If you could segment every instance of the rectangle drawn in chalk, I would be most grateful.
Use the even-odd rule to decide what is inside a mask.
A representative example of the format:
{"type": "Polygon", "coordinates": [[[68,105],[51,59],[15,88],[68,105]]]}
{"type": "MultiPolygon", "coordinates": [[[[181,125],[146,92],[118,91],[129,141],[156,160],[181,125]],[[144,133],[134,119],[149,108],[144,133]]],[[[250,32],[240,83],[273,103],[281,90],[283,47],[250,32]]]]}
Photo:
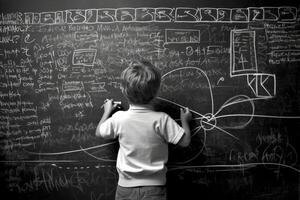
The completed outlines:
{"type": "Polygon", "coordinates": [[[255,31],[243,30],[232,30],[231,33],[231,62],[230,75],[231,77],[257,73],[258,69],[257,68],[257,60],[255,42],[255,31]]]}
{"type": "Polygon", "coordinates": [[[169,44],[174,43],[200,43],[200,30],[192,29],[166,29],[165,32],[165,43],[169,44]]]}
{"type": "Polygon", "coordinates": [[[74,51],[72,59],[72,64],[75,65],[92,66],[94,65],[95,58],[97,53],[97,50],[95,49],[79,49],[74,51]]]}

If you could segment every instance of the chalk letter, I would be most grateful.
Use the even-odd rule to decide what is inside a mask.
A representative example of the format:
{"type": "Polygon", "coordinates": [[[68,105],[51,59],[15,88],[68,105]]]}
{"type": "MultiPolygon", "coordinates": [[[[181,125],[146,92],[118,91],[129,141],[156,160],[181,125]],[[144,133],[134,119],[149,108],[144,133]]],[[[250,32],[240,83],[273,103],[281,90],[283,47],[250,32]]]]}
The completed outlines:
{"type": "Polygon", "coordinates": [[[173,9],[169,8],[156,8],[155,11],[155,21],[158,22],[172,22],[170,21],[174,20],[174,16],[172,15],[173,9]]]}
{"type": "Polygon", "coordinates": [[[175,10],[175,21],[184,22],[194,22],[199,21],[200,18],[200,14],[197,9],[191,8],[186,8],[180,7],[175,10]]]}
{"type": "Polygon", "coordinates": [[[153,8],[137,8],[136,11],[136,21],[139,22],[150,22],[154,21],[154,17],[155,9],[153,8]]]}
{"type": "Polygon", "coordinates": [[[55,22],[55,14],[54,12],[51,12],[47,13],[41,13],[41,23],[44,24],[54,24],[55,22]]]}
{"type": "Polygon", "coordinates": [[[209,22],[213,21],[217,21],[217,9],[213,8],[202,8],[200,9],[201,17],[201,21],[209,21],[209,22]]]}
{"type": "Polygon", "coordinates": [[[135,21],[135,9],[133,8],[121,8],[116,10],[116,17],[117,21],[122,22],[131,22],[135,21]]]}
{"type": "Polygon", "coordinates": [[[263,8],[259,8],[252,7],[248,8],[249,18],[250,23],[252,21],[259,21],[263,20],[263,15],[264,11],[263,8]]]}
{"type": "Polygon", "coordinates": [[[264,9],[264,20],[269,21],[277,21],[279,18],[278,8],[266,7],[264,9]]]}
{"type": "Polygon", "coordinates": [[[279,9],[279,13],[280,21],[285,22],[295,21],[297,16],[297,9],[294,7],[280,7],[279,9]]]}
{"type": "Polygon", "coordinates": [[[98,13],[97,22],[106,22],[104,23],[114,22],[115,20],[116,10],[114,9],[98,9],[98,13]]]}

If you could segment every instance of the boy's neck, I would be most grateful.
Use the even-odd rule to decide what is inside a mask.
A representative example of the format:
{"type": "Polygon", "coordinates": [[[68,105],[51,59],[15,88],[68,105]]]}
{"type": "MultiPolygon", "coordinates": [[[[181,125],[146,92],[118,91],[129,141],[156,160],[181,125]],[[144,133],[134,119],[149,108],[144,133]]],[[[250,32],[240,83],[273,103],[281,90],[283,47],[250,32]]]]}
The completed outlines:
{"type": "Polygon", "coordinates": [[[134,104],[130,103],[129,105],[130,109],[153,109],[153,106],[150,104],[134,104]]]}

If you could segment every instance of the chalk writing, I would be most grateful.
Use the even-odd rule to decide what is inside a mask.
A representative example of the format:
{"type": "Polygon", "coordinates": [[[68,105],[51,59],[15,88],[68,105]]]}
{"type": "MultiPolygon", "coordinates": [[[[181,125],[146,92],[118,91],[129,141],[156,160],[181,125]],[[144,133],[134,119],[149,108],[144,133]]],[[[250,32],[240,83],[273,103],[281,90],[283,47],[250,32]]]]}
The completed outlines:
{"type": "MultiPolygon", "coordinates": [[[[136,60],[147,59],[159,69],[162,75],[162,84],[157,98],[158,102],[171,107],[168,111],[176,121],[181,122],[176,112],[182,107],[189,107],[194,116],[191,123],[192,141],[188,148],[171,147],[169,164],[171,171],[180,170],[195,174],[199,173],[227,171],[231,172],[263,168],[282,176],[284,172],[299,174],[298,149],[296,145],[297,135],[291,129],[299,129],[298,89],[297,68],[300,62],[299,27],[299,8],[288,6],[275,7],[222,8],[206,7],[141,7],[73,9],[53,11],[0,13],[0,146],[6,168],[4,174],[8,191],[24,194],[42,191],[49,193],[70,189],[79,194],[88,194],[80,199],[111,199],[115,194],[111,184],[117,181],[115,167],[118,142],[95,138],[94,133],[103,110],[102,106],[104,99],[112,98],[125,102],[122,92],[120,72],[136,60]]],[[[206,183],[203,177],[192,181],[206,183]]],[[[251,178],[245,181],[251,186],[251,178]]]]}

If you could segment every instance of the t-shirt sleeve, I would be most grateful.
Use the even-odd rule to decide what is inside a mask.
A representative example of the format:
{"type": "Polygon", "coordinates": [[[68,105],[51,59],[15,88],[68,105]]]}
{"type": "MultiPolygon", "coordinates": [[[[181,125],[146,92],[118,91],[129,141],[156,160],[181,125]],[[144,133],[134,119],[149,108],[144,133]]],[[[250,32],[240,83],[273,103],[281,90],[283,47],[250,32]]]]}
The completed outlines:
{"type": "Polygon", "coordinates": [[[164,113],[161,122],[161,131],[160,131],[162,135],[168,143],[177,144],[181,138],[182,138],[185,133],[184,134],[184,129],[179,125],[177,124],[175,120],[170,117],[169,115],[165,114],[164,113]]]}
{"type": "Polygon", "coordinates": [[[99,129],[100,135],[101,137],[109,139],[113,139],[117,137],[117,135],[115,129],[115,125],[114,120],[115,122],[115,117],[114,115],[112,116],[105,121],[105,122],[101,124],[99,129]]]}

